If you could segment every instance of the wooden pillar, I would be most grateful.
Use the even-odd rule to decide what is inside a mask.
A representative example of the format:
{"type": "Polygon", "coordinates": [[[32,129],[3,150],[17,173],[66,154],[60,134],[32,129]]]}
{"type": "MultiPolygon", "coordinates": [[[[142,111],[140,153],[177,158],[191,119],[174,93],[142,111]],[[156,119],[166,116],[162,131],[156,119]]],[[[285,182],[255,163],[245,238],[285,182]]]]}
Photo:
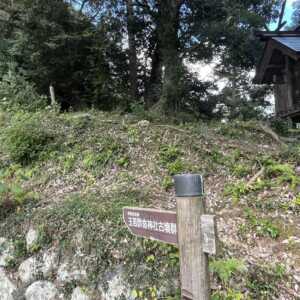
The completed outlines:
{"type": "Polygon", "coordinates": [[[293,96],[293,82],[292,65],[290,59],[288,56],[285,56],[286,67],[285,71],[287,80],[286,85],[287,83],[287,110],[292,110],[294,105],[293,96]]]}
{"type": "Polygon", "coordinates": [[[55,106],[56,104],[55,91],[53,86],[51,84],[49,88],[51,101],[51,106],[55,106]]]}
{"type": "Polygon", "coordinates": [[[177,201],[177,216],[178,238],[180,257],[180,266],[182,295],[182,299],[205,300],[210,299],[210,291],[208,265],[208,258],[207,254],[203,252],[203,247],[201,223],[201,217],[205,212],[205,205],[203,195],[203,188],[202,177],[199,175],[188,174],[184,175],[174,176],[177,201]]]}

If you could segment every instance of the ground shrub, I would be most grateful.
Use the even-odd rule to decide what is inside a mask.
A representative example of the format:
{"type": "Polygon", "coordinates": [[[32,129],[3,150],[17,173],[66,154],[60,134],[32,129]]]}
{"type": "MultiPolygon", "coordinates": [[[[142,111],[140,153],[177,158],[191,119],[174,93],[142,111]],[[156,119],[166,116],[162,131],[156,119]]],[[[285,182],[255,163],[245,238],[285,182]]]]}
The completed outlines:
{"type": "Polygon", "coordinates": [[[0,179],[0,220],[6,217],[8,214],[13,212],[24,205],[27,201],[34,200],[38,197],[33,193],[22,188],[19,184],[12,182],[13,183],[8,183],[0,179]]]}
{"type": "Polygon", "coordinates": [[[288,133],[289,127],[290,127],[288,122],[284,120],[277,119],[273,119],[270,124],[272,129],[278,133],[278,134],[283,135],[287,135],[288,133]]]}
{"type": "Polygon", "coordinates": [[[214,260],[210,262],[210,269],[213,273],[217,275],[218,279],[225,285],[228,284],[229,280],[235,275],[246,271],[246,267],[244,263],[240,260],[233,258],[229,258],[231,259],[222,259],[214,260]]]}
{"type": "Polygon", "coordinates": [[[235,289],[229,289],[229,288],[225,291],[215,292],[212,296],[212,300],[241,300],[246,299],[240,291],[233,290],[235,289]]]}
{"type": "Polygon", "coordinates": [[[167,176],[163,178],[162,183],[162,187],[167,191],[171,189],[174,185],[174,184],[173,180],[171,176],[167,176]]]}
{"type": "Polygon", "coordinates": [[[97,148],[93,149],[89,149],[83,152],[83,157],[82,161],[84,168],[95,171],[97,173],[107,166],[112,166],[113,162],[119,166],[124,167],[128,166],[129,162],[129,158],[125,151],[125,150],[121,142],[112,136],[107,136],[102,139],[98,141],[97,148]]]}
{"type": "Polygon", "coordinates": [[[171,163],[175,161],[180,157],[181,153],[181,152],[176,146],[172,145],[165,145],[161,147],[159,154],[160,158],[160,162],[164,165],[171,163]]]}
{"type": "Polygon", "coordinates": [[[247,282],[247,288],[249,289],[252,299],[277,299],[278,295],[278,284],[283,280],[286,275],[286,271],[284,267],[279,264],[274,265],[266,265],[268,266],[260,265],[254,265],[249,271],[247,282]]]}
{"type": "Polygon", "coordinates": [[[234,183],[230,183],[225,186],[224,191],[224,195],[227,196],[231,196],[234,202],[237,203],[243,195],[246,195],[250,190],[246,183],[242,181],[241,181],[234,183]]]}
{"type": "Polygon", "coordinates": [[[172,145],[165,145],[161,147],[159,154],[159,158],[161,165],[167,169],[169,175],[175,175],[181,173],[185,170],[185,167],[181,158],[182,152],[176,146],[172,145]]]}
{"type": "Polygon", "coordinates": [[[272,237],[270,238],[276,239],[280,234],[280,230],[278,226],[272,223],[272,221],[268,219],[257,217],[251,209],[246,209],[245,212],[246,219],[248,222],[248,229],[253,229],[251,230],[255,231],[258,236],[267,237],[272,237]]]}
{"type": "Polygon", "coordinates": [[[298,164],[300,164],[300,148],[299,144],[291,144],[293,145],[288,145],[288,147],[285,147],[280,153],[280,158],[284,160],[298,164]]]}
{"type": "Polygon", "coordinates": [[[54,139],[54,135],[47,130],[43,125],[43,116],[37,112],[36,114],[22,113],[20,112],[13,116],[9,125],[4,131],[2,138],[2,142],[4,147],[4,151],[8,154],[12,161],[25,165],[30,163],[35,160],[39,158],[41,153],[47,150],[50,150],[50,145],[54,146],[53,145],[54,139]]]}
{"type": "Polygon", "coordinates": [[[278,184],[286,183],[290,184],[292,188],[295,188],[300,182],[299,178],[298,177],[295,172],[294,167],[290,164],[284,164],[278,163],[272,160],[268,160],[264,163],[266,167],[266,176],[269,178],[276,178],[278,184]]]}
{"type": "Polygon", "coordinates": [[[233,164],[232,169],[232,171],[233,175],[234,175],[241,178],[241,177],[245,177],[246,176],[250,173],[251,169],[250,167],[244,164],[239,164],[239,163],[237,164],[233,164]]]}
{"type": "Polygon", "coordinates": [[[4,110],[12,110],[16,111],[20,109],[28,111],[36,111],[45,108],[47,105],[47,98],[38,94],[33,84],[28,82],[23,76],[15,72],[11,72],[6,75],[0,81],[0,108],[4,110]]]}

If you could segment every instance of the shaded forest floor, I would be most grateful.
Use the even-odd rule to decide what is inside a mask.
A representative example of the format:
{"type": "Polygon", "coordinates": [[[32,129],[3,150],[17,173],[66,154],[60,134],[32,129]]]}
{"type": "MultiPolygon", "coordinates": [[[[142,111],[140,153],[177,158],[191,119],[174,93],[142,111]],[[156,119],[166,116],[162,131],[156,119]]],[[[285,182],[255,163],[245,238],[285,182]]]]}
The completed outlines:
{"type": "MultiPolygon", "coordinates": [[[[0,151],[0,202],[2,212],[0,216],[0,236],[12,239],[18,244],[22,244],[26,231],[31,225],[40,229],[41,240],[34,251],[58,246],[66,253],[74,251],[73,238],[81,230],[85,235],[84,252],[93,257],[88,266],[93,282],[108,270],[120,265],[125,266],[131,290],[135,299],[163,299],[178,299],[178,281],[168,282],[168,273],[178,280],[178,254],[176,248],[142,240],[129,235],[122,221],[121,208],[127,205],[175,210],[175,196],[172,178],[174,174],[189,172],[204,174],[207,210],[217,215],[221,251],[218,257],[211,257],[213,299],[299,299],[300,291],[300,193],[296,192],[300,181],[295,169],[300,163],[300,145],[281,146],[259,128],[255,122],[236,122],[225,124],[214,122],[200,122],[177,125],[147,121],[132,115],[110,114],[92,111],[85,113],[56,114],[51,112],[36,114],[35,118],[40,122],[37,135],[46,134],[48,139],[34,156],[26,157],[27,163],[21,164],[11,159],[16,148],[8,146],[9,135],[21,131],[19,122],[25,124],[23,128],[35,135],[37,128],[27,127],[23,117],[0,113],[1,146],[0,151]],[[136,268],[142,268],[143,272],[131,272],[136,268]]],[[[19,261],[30,254],[20,246],[21,251],[9,267],[12,271],[18,267],[19,261]]]]}

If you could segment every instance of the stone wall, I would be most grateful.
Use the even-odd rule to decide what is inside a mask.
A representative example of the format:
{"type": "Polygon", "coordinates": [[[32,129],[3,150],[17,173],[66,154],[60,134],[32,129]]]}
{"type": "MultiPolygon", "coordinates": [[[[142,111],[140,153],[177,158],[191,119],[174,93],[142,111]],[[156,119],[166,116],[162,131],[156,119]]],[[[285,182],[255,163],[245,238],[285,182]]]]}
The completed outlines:
{"type": "MultiPolygon", "coordinates": [[[[63,256],[59,253],[59,249],[54,247],[44,250],[38,251],[25,259],[15,267],[11,268],[11,263],[14,259],[14,244],[9,240],[4,238],[0,238],[0,300],[57,300],[61,299],[80,300],[113,300],[123,297],[123,299],[131,299],[130,290],[126,284],[122,274],[122,267],[118,267],[114,272],[110,272],[104,279],[96,284],[91,284],[85,261],[92,258],[85,257],[81,250],[78,244],[77,251],[71,256],[63,256]]],[[[26,245],[28,252],[35,244],[38,238],[38,232],[34,228],[30,228],[26,236],[26,245]]],[[[80,244],[80,237],[77,242],[80,244]]]]}

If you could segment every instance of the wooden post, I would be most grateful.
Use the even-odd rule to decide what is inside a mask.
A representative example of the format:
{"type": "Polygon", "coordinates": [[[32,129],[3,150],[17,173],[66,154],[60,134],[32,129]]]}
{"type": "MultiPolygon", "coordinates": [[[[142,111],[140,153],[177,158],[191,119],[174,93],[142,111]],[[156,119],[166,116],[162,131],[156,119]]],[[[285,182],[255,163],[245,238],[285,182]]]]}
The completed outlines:
{"type": "Polygon", "coordinates": [[[210,299],[210,291],[208,265],[208,258],[207,254],[203,252],[202,241],[201,217],[205,212],[205,205],[203,195],[203,184],[201,175],[186,174],[174,176],[177,201],[177,214],[178,238],[180,257],[181,286],[182,288],[182,299],[202,300],[206,300],[210,299]]]}
{"type": "Polygon", "coordinates": [[[293,93],[294,86],[293,81],[292,66],[290,58],[287,56],[285,56],[286,68],[285,70],[287,78],[287,111],[293,110],[294,106],[293,93]]]}
{"type": "Polygon", "coordinates": [[[56,104],[55,93],[54,88],[51,84],[49,88],[50,92],[51,104],[51,106],[55,106],[56,104]]]}

